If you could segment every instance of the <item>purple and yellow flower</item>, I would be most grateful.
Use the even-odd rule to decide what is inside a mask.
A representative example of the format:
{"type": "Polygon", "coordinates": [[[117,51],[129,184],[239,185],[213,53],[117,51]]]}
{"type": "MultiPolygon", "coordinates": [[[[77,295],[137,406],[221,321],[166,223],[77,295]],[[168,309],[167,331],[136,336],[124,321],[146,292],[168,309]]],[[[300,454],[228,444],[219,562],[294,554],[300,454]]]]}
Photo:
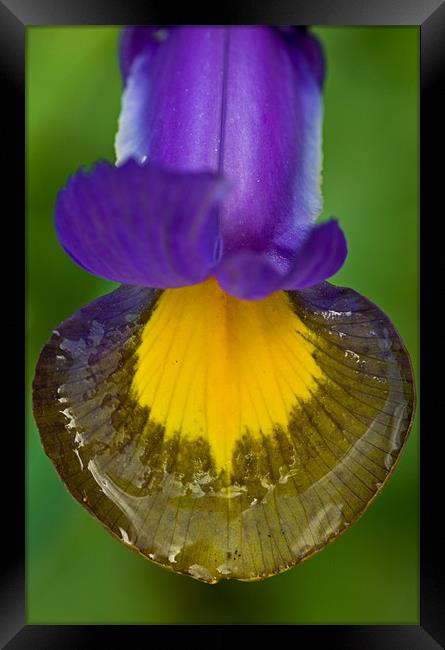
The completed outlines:
{"type": "Polygon", "coordinates": [[[283,571],[327,545],[363,513],[393,471],[409,430],[415,401],[409,356],[389,319],[374,305],[355,292],[325,282],[345,263],[346,240],[336,220],[315,223],[322,210],[320,186],[323,55],[317,39],[303,28],[179,26],[126,28],[121,38],[121,67],[125,85],[116,143],[117,163],[100,162],[90,171],[78,170],[57,197],[56,228],[61,245],[72,259],[89,272],[123,284],[118,289],[83,308],[58,327],[41,353],[34,383],[34,412],[46,451],[72,494],[122,542],[163,566],[211,583],[223,578],[258,579],[283,571]]]}

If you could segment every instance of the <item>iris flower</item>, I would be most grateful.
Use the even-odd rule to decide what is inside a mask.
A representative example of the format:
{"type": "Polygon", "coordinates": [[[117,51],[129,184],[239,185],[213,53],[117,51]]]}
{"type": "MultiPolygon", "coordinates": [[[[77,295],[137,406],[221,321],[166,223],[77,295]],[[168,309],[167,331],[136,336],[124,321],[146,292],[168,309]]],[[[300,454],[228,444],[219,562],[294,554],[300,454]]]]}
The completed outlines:
{"type": "Polygon", "coordinates": [[[254,580],[276,574],[309,557],[339,535],[363,513],[392,473],[410,427],[414,404],[412,372],[407,351],[391,322],[374,304],[352,290],[325,282],[344,264],[346,240],[336,220],[315,223],[322,210],[320,187],[322,94],[324,63],[320,43],[303,27],[128,27],[121,36],[121,68],[125,85],[116,143],[117,163],[99,162],[90,171],[78,170],[58,195],[55,224],[61,245],[76,263],[91,273],[121,283],[120,288],[84,307],[54,330],[39,359],[34,385],[34,410],[45,450],[71,493],[123,543],[164,567],[211,583],[223,578],[254,580]]]}

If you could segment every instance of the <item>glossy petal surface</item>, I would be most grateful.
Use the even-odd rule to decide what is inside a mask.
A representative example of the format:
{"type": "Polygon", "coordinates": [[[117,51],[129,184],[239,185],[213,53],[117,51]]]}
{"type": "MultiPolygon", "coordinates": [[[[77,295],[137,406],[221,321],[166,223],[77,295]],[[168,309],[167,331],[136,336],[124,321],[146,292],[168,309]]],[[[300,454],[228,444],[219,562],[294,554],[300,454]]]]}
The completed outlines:
{"type": "Polygon", "coordinates": [[[207,278],[218,261],[221,253],[219,220],[217,206],[227,190],[227,183],[216,174],[204,173],[181,174],[162,170],[151,165],[140,165],[131,159],[118,168],[105,162],[97,164],[89,174],[80,169],[59,194],[56,209],[56,228],[60,243],[76,263],[92,273],[114,281],[153,287],[171,287],[189,285],[207,278]]]}
{"type": "Polygon", "coordinates": [[[41,355],[34,384],[34,411],[45,449],[71,493],[121,541],[163,566],[211,583],[223,578],[258,579],[285,570],[322,548],[360,516],[388,478],[404,444],[411,420],[414,400],[411,368],[405,349],[389,320],[377,307],[353,291],[326,284],[296,292],[279,292],[261,301],[241,301],[222,293],[214,279],[193,287],[163,291],[124,286],[79,311],[56,330],[41,355]]]}
{"type": "Polygon", "coordinates": [[[182,171],[214,170],[225,174],[233,184],[233,191],[220,209],[225,252],[246,248],[259,252],[274,239],[295,250],[321,210],[320,183],[321,146],[321,84],[323,73],[323,59],[318,41],[304,30],[283,30],[267,27],[183,27],[165,29],[160,43],[159,32],[130,32],[123,37],[122,64],[127,76],[116,146],[118,161],[133,157],[139,160],[149,159],[166,167],[182,171]]]}

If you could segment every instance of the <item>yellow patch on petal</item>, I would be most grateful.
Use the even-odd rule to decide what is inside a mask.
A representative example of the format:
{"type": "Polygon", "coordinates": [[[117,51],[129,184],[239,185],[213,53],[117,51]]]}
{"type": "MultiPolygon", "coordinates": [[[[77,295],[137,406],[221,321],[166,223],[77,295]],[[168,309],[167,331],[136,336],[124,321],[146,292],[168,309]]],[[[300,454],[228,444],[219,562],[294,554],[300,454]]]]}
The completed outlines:
{"type": "Polygon", "coordinates": [[[217,468],[229,470],[235,444],[247,430],[252,436],[271,435],[276,425],[286,431],[291,411],[299,402],[310,399],[312,391],[316,389],[316,379],[323,375],[312,355],[313,347],[304,337],[309,337],[309,331],[294,311],[286,294],[279,292],[259,301],[240,300],[226,294],[212,278],[203,283],[189,287],[165,290],[143,331],[133,385],[139,404],[150,409],[150,420],[164,426],[166,439],[178,433],[192,440],[201,437],[208,440],[217,468]]]}

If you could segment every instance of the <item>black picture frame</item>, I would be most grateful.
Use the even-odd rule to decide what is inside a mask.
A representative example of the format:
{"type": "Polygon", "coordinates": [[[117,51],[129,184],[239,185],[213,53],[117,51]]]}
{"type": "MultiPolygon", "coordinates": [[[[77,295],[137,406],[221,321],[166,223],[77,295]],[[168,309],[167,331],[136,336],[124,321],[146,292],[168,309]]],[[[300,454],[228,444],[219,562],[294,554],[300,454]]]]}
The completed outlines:
{"type": "MultiPolygon", "coordinates": [[[[420,25],[421,41],[421,138],[420,146],[421,214],[421,251],[428,241],[428,254],[421,256],[421,299],[422,333],[422,356],[433,360],[440,331],[435,304],[427,296],[432,295],[432,278],[437,277],[441,259],[427,235],[433,228],[433,217],[441,203],[443,176],[437,163],[443,154],[441,143],[444,109],[442,83],[445,67],[445,0],[280,0],[233,2],[229,0],[209,10],[202,6],[185,3],[168,12],[167,4],[155,0],[0,0],[0,58],[3,122],[2,147],[7,156],[4,160],[3,191],[10,203],[10,218],[17,224],[24,223],[25,205],[25,33],[27,27],[37,25],[95,24],[100,25],[137,24],[284,24],[347,25],[420,25]]],[[[374,649],[426,650],[445,646],[445,593],[440,566],[443,550],[441,515],[443,508],[440,491],[443,457],[440,453],[442,434],[432,415],[433,407],[441,404],[440,383],[428,382],[429,370],[422,361],[421,380],[428,388],[422,396],[420,572],[420,625],[365,625],[285,626],[296,646],[303,647],[309,642],[333,648],[369,650],[374,649]]],[[[111,647],[133,644],[138,637],[167,639],[165,626],[95,626],[25,625],[25,617],[24,444],[24,436],[20,436],[17,413],[25,409],[21,400],[12,427],[3,430],[13,438],[7,464],[11,475],[6,485],[14,486],[3,501],[2,580],[0,587],[0,645],[15,650],[23,648],[81,648],[109,643],[111,647]]],[[[183,644],[199,642],[195,626],[176,626],[168,631],[168,637],[173,632],[183,644]]],[[[230,626],[212,626],[210,643],[220,645],[230,632],[230,626]]],[[[18,250],[22,250],[23,232],[19,227],[17,236],[18,250]]],[[[19,288],[15,281],[10,289],[11,303],[19,288]]],[[[17,311],[9,324],[17,322],[17,311]]],[[[273,625],[273,635],[281,632],[273,625]]],[[[243,636],[244,632],[238,628],[237,635],[243,636]]]]}

